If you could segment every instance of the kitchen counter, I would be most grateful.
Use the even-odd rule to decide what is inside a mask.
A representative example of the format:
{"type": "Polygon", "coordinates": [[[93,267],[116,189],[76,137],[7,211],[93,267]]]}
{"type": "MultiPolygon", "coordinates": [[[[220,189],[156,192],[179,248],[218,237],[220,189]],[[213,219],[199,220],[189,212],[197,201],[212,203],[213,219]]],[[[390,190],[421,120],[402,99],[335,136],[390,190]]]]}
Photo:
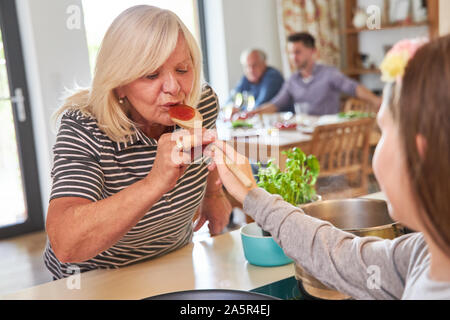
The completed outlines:
{"type": "Polygon", "coordinates": [[[95,270],[79,274],[80,289],[76,288],[77,283],[75,277],[55,281],[30,288],[2,297],[2,299],[140,299],[155,295],[176,291],[213,288],[250,290],[291,276],[295,273],[293,263],[283,266],[270,268],[254,266],[248,263],[244,257],[239,230],[228,233],[190,244],[178,250],[161,257],[118,269],[108,270],[95,270]]]}
{"type": "MultiPolygon", "coordinates": [[[[249,264],[244,256],[239,229],[225,234],[192,243],[176,251],[161,257],[118,269],[96,270],[83,273],[64,279],[57,280],[0,297],[0,299],[142,299],[147,297],[170,292],[197,289],[236,289],[248,291],[294,276],[294,263],[276,267],[260,267],[249,264]]],[[[383,193],[376,193],[365,197],[379,199],[384,199],[383,193]]]]}

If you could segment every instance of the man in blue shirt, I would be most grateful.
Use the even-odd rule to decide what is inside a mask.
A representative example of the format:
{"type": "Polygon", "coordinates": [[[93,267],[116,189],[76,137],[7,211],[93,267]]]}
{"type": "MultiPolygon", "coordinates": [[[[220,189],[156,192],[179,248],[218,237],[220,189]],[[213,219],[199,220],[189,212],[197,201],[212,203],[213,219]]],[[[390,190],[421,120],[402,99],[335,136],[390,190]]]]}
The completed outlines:
{"type": "MultiPolygon", "coordinates": [[[[262,51],[258,49],[249,49],[242,52],[240,59],[244,71],[244,75],[238,83],[236,87],[232,90],[233,94],[247,92],[248,95],[252,95],[255,99],[255,108],[267,102],[275,96],[282,86],[284,81],[283,77],[279,71],[271,67],[266,65],[266,54],[262,51]]],[[[229,101],[234,97],[230,96],[229,101]]]]}

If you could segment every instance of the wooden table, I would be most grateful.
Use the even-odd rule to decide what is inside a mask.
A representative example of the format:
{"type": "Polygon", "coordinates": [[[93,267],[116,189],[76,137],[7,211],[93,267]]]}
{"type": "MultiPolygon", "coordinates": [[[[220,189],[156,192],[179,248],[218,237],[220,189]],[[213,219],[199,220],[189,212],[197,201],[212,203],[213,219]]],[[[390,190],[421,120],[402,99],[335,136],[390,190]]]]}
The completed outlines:
{"type": "Polygon", "coordinates": [[[311,136],[310,134],[305,134],[295,130],[291,130],[289,131],[274,131],[270,134],[264,133],[258,136],[240,137],[236,137],[228,140],[228,143],[234,147],[239,153],[246,155],[249,159],[250,163],[255,163],[259,162],[266,163],[271,159],[283,170],[285,166],[286,157],[282,152],[296,147],[301,148],[304,152],[308,153],[310,148],[311,136]]]}
{"type": "MultiPolygon", "coordinates": [[[[305,153],[310,154],[312,135],[312,131],[305,132],[298,130],[277,130],[264,128],[246,129],[231,129],[229,123],[218,120],[217,127],[219,139],[227,141],[231,145],[240,153],[246,155],[249,159],[251,163],[255,163],[259,162],[266,163],[269,159],[273,159],[276,164],[283,170],[285,166],[286,156],[281,153],[295,147],[302,149],[305,153]]],[[[336,115],[326,115],[328,116],[319,117],[316,123],[321,124],[329,124],[341,122],[349,120],[340,118],[336,115]]],[[[374,128],[370,138],[370,146],[376,146],[381,136],[378,128],[374,128]]]]}
{"type": "Polygon", "coordinates": [[[0,297],[0,300],[9,299],[17,299],[82,300],[105,299],[136,300],[171,292],[198,289],[234,289],[247,291],[294,276],[294,267],[293,263],[277,267],[260,267],[249,264],[245,259],[239,229],[218,236],[191,243],[180,249],[158,258],[117,269],[88,271],[77,275],[43,284],[0,297]]]}

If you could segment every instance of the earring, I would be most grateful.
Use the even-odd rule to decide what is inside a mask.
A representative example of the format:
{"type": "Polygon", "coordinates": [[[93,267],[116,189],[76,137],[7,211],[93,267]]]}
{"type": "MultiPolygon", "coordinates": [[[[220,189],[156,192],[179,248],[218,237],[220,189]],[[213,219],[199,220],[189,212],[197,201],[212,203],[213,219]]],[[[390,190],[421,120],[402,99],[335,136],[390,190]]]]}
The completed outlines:
{"type": "Polygon", "coordinates": [[[120,105],[124,104],[124,99],[123,98],[119,98],[119,101],[118,99],[119,104],[122,104],[120,105]]]}

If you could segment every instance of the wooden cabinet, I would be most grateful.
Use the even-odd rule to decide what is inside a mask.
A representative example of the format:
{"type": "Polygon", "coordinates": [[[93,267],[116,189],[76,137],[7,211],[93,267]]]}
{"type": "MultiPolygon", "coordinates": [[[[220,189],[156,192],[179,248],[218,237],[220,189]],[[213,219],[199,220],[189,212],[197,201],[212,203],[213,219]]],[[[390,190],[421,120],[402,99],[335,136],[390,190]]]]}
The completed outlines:
{"type": "MultiPolygon", "coordinates": [[[[432,38],[439,36],[439,0],[426,0],[427,6],[428,17],[426,21],[418,23],[410,22],[410,18],[402,23],[391,24],[382,22],[387,20],[385,19],[381,19],[382,23],[380,29],[355,28],[353,24],[354,13],[358,7],[358,0],[345,0],[345,24],[343,27],[342,33],[344,40],[346,52],[345,67],[344,72],[348,75],[357,79],[362,75],[375,73],[379,73],[379,69],[377,67],[367,68],[363,67],[361,61],[359,49],[359,40],[361,32],[378,32],[381,30],[392,30],[393,33],[396,29],[423,26],[427,26],[428,28],[429,37],[432,38]]],[[[389,4],[391,0],[384,0],[384,12],[380,13],[385,17],[388,13],[389,4]]]]}

